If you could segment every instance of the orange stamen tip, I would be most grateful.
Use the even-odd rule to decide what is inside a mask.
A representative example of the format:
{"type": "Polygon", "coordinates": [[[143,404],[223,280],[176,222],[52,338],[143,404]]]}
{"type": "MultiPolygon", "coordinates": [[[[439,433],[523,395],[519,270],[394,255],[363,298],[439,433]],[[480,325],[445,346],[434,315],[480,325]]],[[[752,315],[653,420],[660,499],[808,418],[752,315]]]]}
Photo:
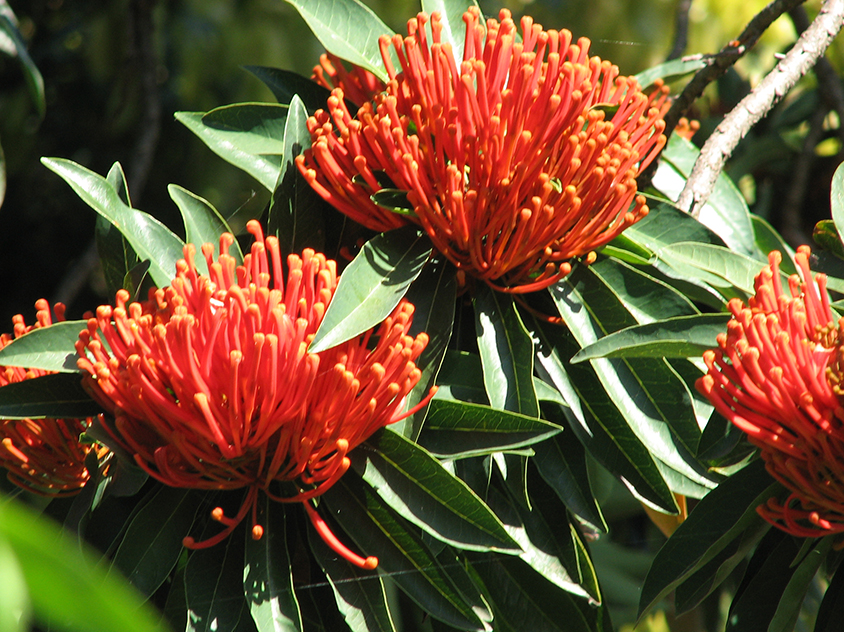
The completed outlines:
{"type": "Polygon", "coordinates": [[[263,527],[260,525],[254,525],[251,532],[251,536],[253,540],[259,540],[263,537],[264,531],[263,527]]]}
{"type": "Polygon", "coordinates": [[[189,536],[185,536],[182,541],[183,546],[186,548],[193,548],[195,545],[195,540],[193,537],[189,536]]]}
{"type": "Polygon", "coordinates": [[[211,516],[213,520],[220,522],[224,519],[224,512],[221,507],[217,507],[211,511],[211,516]]]}
{"type": "Polygon", "coordinates": [[[373,570],[377,567],[379,562],[378,557],[370,556],[366,558],[363,568],[366,570],[373,570]]]}

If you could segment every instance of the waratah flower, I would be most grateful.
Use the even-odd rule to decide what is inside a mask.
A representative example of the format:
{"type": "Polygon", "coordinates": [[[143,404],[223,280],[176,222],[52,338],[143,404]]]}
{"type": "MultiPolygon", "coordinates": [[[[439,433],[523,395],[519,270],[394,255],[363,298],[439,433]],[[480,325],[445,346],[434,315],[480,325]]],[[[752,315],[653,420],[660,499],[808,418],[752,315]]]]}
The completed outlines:
{"type": "MultiPolygon", "coordinates": [[[[0,467],[7,469],[7,477],[11,482],[24,489],[44,496],[69,496],[78,493],[90,478],[85,462],[89,453],[95,451],[100,457],[103,450],[92,443],[80,442],[80,437],[90,425],[90,419],[23,418],[19,419],[0,420],[0,467]]],[[[27,326],[22,315],[13,317],[14,334],[0,334],[0,350],[33,329],[47,327],[53,324],[49,303],[42,299],[36,302],[37,322],[32,326],[27,326]]],[[[49,374],[46,370],[7,366],[0,368],[0,387],[49,374]]],[[[56,302],[54,309],[56,322],[64,321],[65,305],[56,302]]]]}
{"type": "Polygon", "coordinates": [[[200,274],[194,263],[194,248],[188,244],[171,286],[151,292],[148,301],[130,303],[126,291],[117,292],[116,307],[101,306],[78,341],[79,363],[94,396],[115,418],[108,428],[117,443],[132,454],[139,467],[169,486],[215,490],[248,489],[239,513],[231,519],[218,507],[211,514],[227,528],[201,544],[187,537],[184,545],[195,549],[210,546],[224,539],[252,508],[253,538],[260,538],[264,530],[257,522],[257,495],[260,490],[278,502],[302,502],[318,531],[339,554],[361,566],[374,569],[377,559],[359,557],[338,543],[309,502],[336,482],[350,466],[348,453],[381,427],[403,418],[404,399],[422,375],[414,362],[427,344],[427,335],[408,336],[414,307],[403,301],[380,327],[320,353],[308,353],[308,346],[320,324],[337,285],[336,263],[311,250],[288,256],[284,273],[277,238],[263,236],[259,223],[253,220],[246,226],[256,239],[240,267],[228,253],[234,237],[223,233],[216,262],[211,243],[201,247],[210,274],[200,274]]]}
{"type": "Polygon", "coordinates": [[[345,98],[355,104],[362,104],[371,100],[379,93],[385,89],[385,84],[374,74],[356,65],[347,70],[341,59],[330,53],[321,54],[319,65],[314,67],[312,78],[318,84],[330,90],[337,88],[342,88],[345,98]]]}
{"type": "Polygon", "coordinates": [[[637,196],[636,177],[662,148],[666,91],[661,86],[646,96],[634,78],[620,76],[617,66],[588,55],[590,41],[582,37],[575,45],[569,31],[546,31],[526,17],[521,19],[521,38],[508,10],[483,25],[476,7],[463,14],[466,27],[463,59],[456,61],[451,45],[441,40],[443,26],[437,12],[431,16],[429,43],[424,12],[408,23],[408,37],[380,38],[381,53],[390,81],[352,116],[345,103],[346,85],[339,79],[325,110],[320,110],[307,121],[314,145],[296,161],[307,181],[327,201],[362,225],[383,232],[414,221],[426,231],[437,249],[462,270],[505,292],[529,292],[551,285],[569,272],[571,258],[594,259],[594,252],[647,213],[644,197],[637,196]],[[399,212],[377,205],[370,196],[384,189],[405,190],[409,208],[394,203],[399,212]],[[401,67],[398,71],[390,60],[391,43],[401,67]]]}
{"type": "Polygon", "coordinates": [[[826,289],[826,276],[819,273],[813,280],[809,266],[810,249],[803,247],[798,250],[795,260],[802,276],[792,275],[788,280],[788,292],[784,291],[779,266],[782,257],[778,251],[769,254],[769,265],[755,278],[755,293],[746,306],[737,298],[727,304],[732,315],[726,334],[717,336],[718,348],[705,352],[704,359],[709,372],[698,380],[697,387],[728,420],[747,433],[750,441],[759,448],[769,473],[792,492],[782,504],[774,497],[756,509],[763,518],[786,532],[803,537],[815,537],[844,532],[844,408],[842,404],[842,378],[844,374],[844,323],[833,314],[826,289]]]}

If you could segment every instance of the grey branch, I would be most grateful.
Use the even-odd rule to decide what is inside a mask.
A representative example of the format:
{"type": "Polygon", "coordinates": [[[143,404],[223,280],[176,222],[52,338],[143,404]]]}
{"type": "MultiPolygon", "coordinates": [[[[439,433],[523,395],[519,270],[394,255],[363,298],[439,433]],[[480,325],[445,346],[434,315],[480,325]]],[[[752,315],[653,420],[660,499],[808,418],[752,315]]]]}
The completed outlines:
{"type": "Polygon", "coordinates": [[[697,217],[712,192],[715,182],[738,143],[756,123],[764,117],[771,109],[817,62],[844,24],[844,0],[825,0],[818,15],[788,53],[751,93],[746,97],[730,112],[707,140],[677,201],[677,206],[697,217]]]}

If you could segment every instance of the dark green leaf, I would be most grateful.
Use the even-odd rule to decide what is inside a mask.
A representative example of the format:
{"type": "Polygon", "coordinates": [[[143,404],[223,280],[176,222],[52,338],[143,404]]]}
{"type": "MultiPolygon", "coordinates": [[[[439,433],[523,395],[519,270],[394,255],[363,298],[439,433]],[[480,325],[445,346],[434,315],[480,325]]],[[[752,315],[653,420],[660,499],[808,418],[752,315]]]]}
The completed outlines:
{"type": "MultiPolygon", "coordinates": [[[[134,299],[137,295],[137,290],[143,280],[130,275],[130,271],[137,268],[140,262],[138,257],[125,238],[116,227],[103,217],[98,215],[95,226],[95,239],[101,267],[109,296],[113,296],[119,289],[126,289],[134,299]],[[127,279],[134,281],[129,288],[126,283],[127,279]]],[[[144,272],[145,274],[149,268],[149,264],[147,260],[144,272]]]]}
{"type": "Polygon", "coordinates": [[[284,126],[288,113],[288,105],[261,103],[239,103],[216,108],[203,115],[201,121],[203,125],[215,131],[230,142],[236,149],[252,155],[283,155],[284,126]]]}
{"type": "Polygon", "coordinates": [[[328,514],[335,519],[367,555],[378,555],[380,571],[386,574],[415,602],[432,616],[462,630],[484,630],[485,626],[472,607],[458,591],[420,536],[410,529],[400,516],[388,507],[375,492],[355,477],[347,474],[321,497],[328,508],[328,514]]]}
{"type": "MultiPolygon", "coordinates": [[[[27,85],[38,112],[39,118],[43,118],[46,110],[46,103],[43,77],[30,56],[20,33],[10,18],[8,14],[4,13],[0,15],[0,34],[4,34],[13,41],[15,53],[22,64],[27,85]]],[[[2,195],[0,195],[0,203],[2,203],[2,195]]]]}
{"type": "Polygon", "coordinates": [[[681,358],[699,356],[706,350],[716,347],[716,335],[726,332],[726,325],[730,317],[728,314],[696,314],[689,316],[681,316],[642,325],[635,325],[607,335],[588,345],[572,357],[571,362],[576,363],[597,358],[628,357],[668,357],[681,358]]]}
{"type": "Polygon", "coordinates": [[[393,31],[387,27],[373,11],[357,0],[285,0],[295,7],[327,51],[358,66],[370,71],[384,81],[388,79],[381,57],[378,40],[382,36],[393,36],[393,31]]]}
{"type": "Polygon", "coordinates": [[[381,189],[370,196],[373,203],[393,212],[402,215],[414,217],[416,215],[413,204],[408,200],[407,191],[396,189],[381,189]]]}
{"type": "Polygon", "coordinates": [[[534,352],[533,343],[516,309],[514,300],[509,296],[496,292],[484,284],[478,284],[474,299],[475,319],[481,362],[483,367],[485,388],[492,407],[534,417],[539,417],[539,406],[533,383],[533,366],[534,352]]]}
{"type": "MultiPolygon", "coordinates": [[[[282,159],[280,155],[249,153],[253,147],[261,147],[257,143],[250,145],[247,132],[215,127],[204,122],[204,112],[176,112],[174,117],[196,135],[215,153],[226,161],[248,173],[269,191],[274,192],[281,166],[282,159]],[[246,148],[240,147],[243,142],[246,148]]],[[[276,116],[274,123],[280,129],[278,142],[280,146],[283,136],[283,121],[279,121],[283,110],[286,119],[287,106],[264,104],[269,108],[275,108],[268,111],[276,116]]],[[[266,147],[272,147],[267,142],[266,147]]]]}
{"type": "Polygon", "coordinates": [[[258,501],[259,509],[259,520],[265,521],[264,535],[257,541],[247,535],[245,541],[245,557],[243,571],[243,588],[253,621],[260,632],[290,632],[302,630],[302,623],[297,600],[293,585],[291,562],[288,551],[287,515],[283,506],[273,501],[265,494],[260,494],[258,501]]]}
{"type": "Polygon", "coordinates": [[[82,386],[81,375],[69,373],[59,373],[47,375],[0,387],[0,419],[44,418],[84,418],[102,413],[102,407],[91,399],[82,386]]]}
{"type": "Polygon", "coordinates": [[[693,242],[679,242],[663,247],[657,251],[657,256],[680,273],[696,277],[716,288],[730,290],[734,288],[748,295],[754,294],[754,279],[764,265],[762,262],[724,247],[693,242]]]}
{"type": "Polygon", "coordinates": [[[762,521],[754,508],[776,494],[780,487],[778,483],[774,483],[760,459],[752,463],[725,481],[703,498],[657,554],[643,586],[640,601],[640,617],[675,587],[713,558],[742,533],[762,521]]]}
{"type": "Polygon", "coordinates": [[[489,405],[489,401],[485,391],[483,371],[479,355],[461,351],[447,350],[437,381],[439,388],[436,398],[457,401],[489,405]]]}
{"type": "Polygon", "coordinates": [[[844,574],[839,566],[838,572],[835,573],[824,595],[818,611],[814,629],[814,632],[838,632],[841,624],[841,613],[844,606],[844,574]]]}
{"type": "MultiPolygon", "coordinates": [[[[783,258],[780,264],[780,268],[784,273],[789,275],[797,273],[797,269],[793,262],[794,250],[788,245],[780,234],[764,219],[756,215],[751,216],[753,224],[757,249],[760,255],[776,250],[783,254],[783,258]]],[[[767,256],[763,257],[759,257],[767,262],[767,256]]],[[[837,240],[837,233],[835,237],[837,240]]]]}
{"type": "Polygon", "coordinates": [[[446,470],[435,458],[419,447],[387,428],[373,434],[364,444],[363,448],[352,452],[352,465],[388,504],[403,517],[437,538],[462,549],[487,551],[517,552],[519,548],[492,512],[471,490],[465,483],[446,470]]]}
{"type": "Polygon", "coordinates": [[[667,245],[682,241],[698,242],[707,244],[725,246],[724,240],[709,228],[688,214],[668,204],[658,204],[653,207],[646,216],[634,225],[626,229],[622,235],[653,252],[667,245]]]}
{"type": "Polygon", "coordinates": [[[608,528],[592,492],[587,469],[585,452],[581,443],[571,436],[558,435],[533,446],[535,453],[533,461],[542,477],[572,513],[580,517],[597,529],[607,532],[608,528]]]}
{"type": "Polygon", "coordinates": [[[87,329],[87,322],[80,320],[59,322],[45,328],[34,329],[25,335],[16,339],[0,350],[0,365],[5,366],[63,372],[79,372],[76,364],[78,358],[74,346],[79,337],[80,332],[87,329]]]}
{"type": "Polygon", "coordinates": [[[394,632],[395,628],[389,609],[384,582],[380,575],[358,568],[341,559],[326,545],[322,539],[314,535],[313,530],[308,530],[308,537],[311,549],[317,561],[324,571],[333,591],[337,606],[352,632],[394,632]]]}
{"type": "MultiPolygon", "coordinates": [[[[405,405],[409,409],[415,406],[428,395],[441,369],[454,326],[454,319],[457,296],[457,284],[454,267],[443,257],[433,259],[425,266],[417,279],[410,287],[405,297],[415,308],[412,326],[409,335],[417,335],[424,331],[428,337],[428,345],[414,364],[423,372],[420,380],[406,399],[405,405]]],[[[413,441],[417,441],[430,406],[391,426],[393,430],[413,441]]]]}
{"type": "Polygon", "coordinates": [[[160,287],[168,286],[175,273],[175,264],[183,255],[183,242],[163,224],[151,216],[141,211],[128,207],[120,198],[117,191],[106,179],[71,161],[57,158],[41,158],[42,163],[63,178],[71,187],[89,206],[119,229],[139,257],[150,261],[150,274],[154,282],[160,287]]]}
{"type": "MultiPolygon", "coordinates": [[[[200,250],[202,245],[209,243],[215,246],[215,255],[218,251],[220,235],[225,232],[232,233],[231,228],[212,204],[206,200],[175,184],[169,184],[168,189],[171,198],[177,205],[184,221],[186,234],[186,243],[192,243],[197,250],[196,265],[201,273],[207,274],[207,264],[200,250]]],[[[238,264],[242,262],[242,253],[236,240],[233,245],[235,251],[228,253],[233,256],[238,264]]]]}
{"type": "MultiPolygon", "coordinates": [[[[824,250],[831,253],[839,258],[844,258],[844,244],[842,242],[833,220],[822,220],[817,222],[813,230],[812,237],[813,241],[824,250]]],[[[789,260],[786,257],[785,261],[789,260]]]]}
{"type": "Polygon", "coordinates": [[[262,66],[247,65],[244,68],[253,74],[266,85],[281,104],[290,104],[294,96],[299,96],[310,113],[318,109],[326,109],[330,91],[326,88],[307,78],[292,71],[262,66]]]}
{"type": "Polygon", "coordinates": [[[440,400],[435,398],[432,402],[423,432],[420,438],[420,445],[442,458],[463,458],[522,448],[543,440],[559,432],[559,428],[540,419],[490,408],[486,406],[461,402],[440,400]]]}
{"type": "Polygon", "coordinates": [[[146,598],[150,598],[166,579],[176,564],[183,550],[182,539],[190,532],[200,501],[200,495],[189,490],[161,486],[152,498],[138,512],[132,520],[113,559],[110,572],[119,570],[146,598]]]}
{"type": "MultiPolygon", "coordinates": [[[[28,589],[34,612],[44,627],[82,632],[144,632],[163,631],[167,628],[159,622],[159,617],[128,583],[116,576],[107,576],[106,571],[97,565],[98,556],[59,528],[51,521],[34,513],[13,499],[5,499],[0,512],[0,541],[7,543],[13,552],[28,589]]],[[[12,590],[4,574],[3,590],[12,590]]]]}
{"type": "Polygon", "coordinates": [[[709,61],[700,56],[692,58],[684,58],[671,60],[654,66],[643,71],[634,76],[634,77],[643,88],[647,88],[653,84],[657,79],[662,79],[667,83],[700,69],[708,65],[709,61]]]}
{"type": "Polygon", "coordinates": [[[344,271],[324,318],[308,350],[314,353],[330,348],[357,336],[383,321],[399,303],[413,281],[419,275],[431,252],[430,241],[413,227],[407,227],[378,235],[367,243],[344,271]]]}
{"type": "MultiPolygon", "coordinates": [[[[721,237],[729,247],[738,253],[751,256],[757,254],[754,237],[754,232],[746,202],[737,188],[725,174],[721,173],[707,203],[701,211],[698,219],[721,237]]],[[[655,188],[673,200],[678,198],[700,152],[690,141],[675,134],[670,138],[662,154],[662,159],[652,182],[655,188]]]]}
{"type": "Polygon", "coordinates": [[[825,560],[833,545],[833,538],[823,538],[807,554],[795,569],[780,599],[768,630],[770,632],[793,632],[805,597],[810,588],[821,565],[825,560]]]}
{"type": "Polygon", "coordinates": [[[268,213],[267,228],[268,234],[279,236],[282,253],[299,253],[306,248],[312,248],[320,252],[324,251],[325,241],[325,220],[323,216],[323,210],[326,205],[320,196],[310,187],[294,164],[295,158],[310,146],[310,136],[306,123],[308,115],[302,102],[295,94],[290,103],[288,115],[285,124],[281,169],[268,213]]]}

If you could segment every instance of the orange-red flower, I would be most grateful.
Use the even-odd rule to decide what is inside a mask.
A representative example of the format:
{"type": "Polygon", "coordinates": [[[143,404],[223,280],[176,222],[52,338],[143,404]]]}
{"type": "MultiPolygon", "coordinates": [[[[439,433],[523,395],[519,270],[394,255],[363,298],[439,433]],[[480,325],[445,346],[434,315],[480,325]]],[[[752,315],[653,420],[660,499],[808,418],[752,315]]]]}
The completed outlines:
{"type": "Polygon", "coordinates": [[[475,7],[465,13],[466,32],[463,61],[455,60],[451,44],[441,42],[442,24],[436,12],[430,20],[431,43],[426,32],[428,16],[422,13],[408,23],[408,37],[380,38],[381,52],[390,82],[352,117],[345,104],[346,87],[341,79],[324,110],[308,119],[314,145],[296,161],[310,185],[339,210],[371,229],[385,231],[414,221],[426,231],[436,247],[460,269],[505,292],[530,292],[552,284],[570,272],[569,260],[580,256],[592,261],[595,251],[648,212],[643,197],[637,196],[636,177],[664,144],[665,89],[646,96],[633,78],[620,76],[616,66],[588,55],[590,41],[584,38],[574,44],[569,31],[546,31],[526,17],[521,20],[521,43],[516,25],[506,10],[483,25],[475,7]],[[405,191],[413,213],[396,213],[372,202],[371,195],[385,188],[405,191]],[[397,72],[390,59],[391,43],[402,68],[397,72]]]}
{"type": "MultiPolygon", "coordinates": [[[[20,487],[41,495],[50,496],[69,496],[78,493],[90,478],[85,462],[87,455],[98,447],[90,443],[80,443],[80,436],[89,426],[91,420],[46,418],[38,419],[22,419],[0,420],[0,467],[7,469],[7,478],[20,487]]],[[[13,317],[14,335],[0,334],[0,349],[32,330],[53,325],[49,304],[44,298],[36,302],[37,322],[32,326],[27,326],[22,315],[13,317]]],[[[9,366],[0,368],[0,387],[47,374],[45,370],[9,366]]],[[[56,302],[54,309],[56,322],[64,321],[65,305],[56,302]]]]}
{"type": "Polygon", "coordinates": [[[772,498],[757,509],[761,516],[781,529],[797,536],[814,537],[844,532],[844,408],[842,402],[844,323],[833,314],[827,293],[825,275],[819,273],[813,280],[809,265],[810,250],[803,246],[794,258],[803,278],[793,275],[788,280],[788,293],[784,290],[779,268],[781,254],[773,251],[769,256],[769,264],[755,279],[755,293],[746,306],[736,298],[728,304],[732,316],[726,333],[718,336],[718,348],[703,355],[709,372],[698,380],[697,387],[725,417],[748,434],[750,441],[759,448],[769,473],[792,492],[783,504],[772,498]]]}
{"type": "Polygon", "coordinates": [[[346,69],[341,59],[330,53],[321,54],[319,65],[314,67],[312,79],[327,89],[342,88],[344,97],[355,104],[362,104],[368,102],[385,89],[385,84],[374,74],[358,66],[354,66],[350,69],[346,69]]]}
{"type": "MultiPolygon", "coordinates": [[[[101,306],[78,341],[79,362],[95,397],[114,415],[113,436],[151,476],[174,487],[210,489],[248,489],[239,513],[231,519],[218,508],[211,514],[227,528],[201,544],[186,537],[185,546],[197,548],[221,542],[252,508],[253,537],[260,538],[263,530],[257,523],[256,501],[259,490],[280,502],[302,502],[322,535],[328,529],[308,502],[328,489],[350,467],[348,453],[376,430],[403,417],[402,408],[406,396],[421,377],[414,363],[428,341],[426,335],[408,336],[414,307],[404,301],[380,327],[321,353],[307,352],[337,285],[335,263],[311,250],[288,256],[284,273],[277,238],[264,238],[259,223],[253,220],[246,226],[256,239],[240,267],[228,253],[234,237],[224,233],[216,262],[211,243],[201,247],[210,274],[200,274],[194,264],[194,247],[188,244],[171,286],[151,292],[149,301],[130,303],[126,291],[117,292],[116,307],[101,306]]],[[[358,557],[329,536],[328,543],[350,561],[372,569],[377,560],[358,557]]]]}

